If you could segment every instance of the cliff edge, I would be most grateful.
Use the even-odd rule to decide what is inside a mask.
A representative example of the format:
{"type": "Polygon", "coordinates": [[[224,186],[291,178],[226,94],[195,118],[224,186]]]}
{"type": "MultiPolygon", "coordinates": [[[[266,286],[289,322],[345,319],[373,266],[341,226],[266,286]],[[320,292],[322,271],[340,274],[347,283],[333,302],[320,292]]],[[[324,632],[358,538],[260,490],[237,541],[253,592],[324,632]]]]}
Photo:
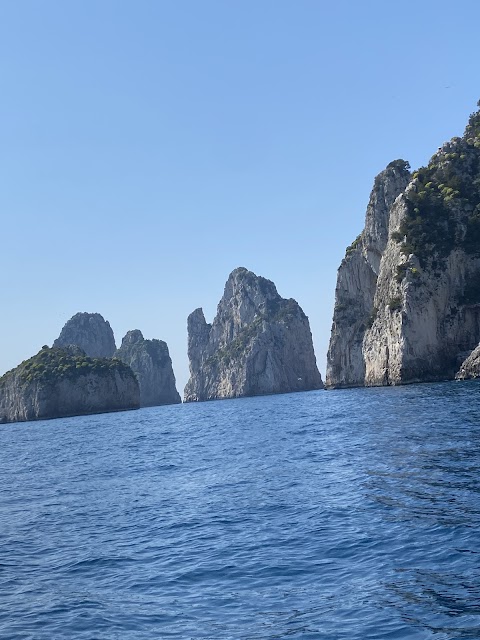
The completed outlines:
{"type": "Polygon", "coordinates": [[[438,149],[428,164],[410,175],[408,164],[400,160],[392,163],[376,178],[367,212],[365,229],[347,251],[338,272],[333,324],[327,360],[326,386],[330,388],[357,386],[392,385],[415,382],[453,379],[465,357],[480,341],[480,110],[471,115],[463,137],[454,138],[438,149]]]}

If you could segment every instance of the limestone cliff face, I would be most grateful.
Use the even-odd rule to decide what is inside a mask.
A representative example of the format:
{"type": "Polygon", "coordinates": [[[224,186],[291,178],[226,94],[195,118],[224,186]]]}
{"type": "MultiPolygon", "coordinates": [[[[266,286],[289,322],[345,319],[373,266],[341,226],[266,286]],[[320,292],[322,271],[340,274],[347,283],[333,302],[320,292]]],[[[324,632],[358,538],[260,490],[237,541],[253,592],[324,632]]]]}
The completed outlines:
{"type": "Polygon", "coordinates": [[[405,161],[395,161],[376,177],[367,210],[364,230],[347,250],[338,272],[332,332],[327,359],[327,371],[326,382],[327,386],[345,387],[362,385],[365,377],[365,360],[363,356],[363,340],[367,329],[373,318],[374,301],[381,260],[388,241],[390,210],[397,197],[404,191],[410,179],[410,174],[405,161]]]}
{"type": "Polygon", "coordinates": [[[458,380],[463,380],[480,378],[480,345],[478,345],[470,354],[465,360],[460,367],[460,368],[455,377],[458,380]]]}
{"type": "Polygon", "coordinates": [[[89,356],[94,358],[101,357],[112,358],[116,348],[113,332],[108,322],[98,313],[77,313],[66,323],[61,332],[59,337],[54,341],[53,347],[62,347],[68,345],[77,345],[89,356]]]}
{"type": "Polygon", "coordinates": [[[116,352],[115,356],[131,367],[138,379],[140,387],[140,406],[152,406],[181,403],[181,399],[177,391],[175,378],[167,345],[164,341],[155,339],[147,341],[139,330],[128,331],[123,339],[121,346],[116,352]]]}
{"type": "Polygon", "coordinates": [[[134,374],[128,366],[118,360],[97,359],[89,358],[77,347],[53,348],[44,347],[39,353],[0,378],[0,423],[24,421],[135,409],[139,407],[139,386],[134,374]]]}
{"type": "Polygon", "coordinates": [[[327,387],[388,385],[453,378],[465,356],[480,340],[480,111],[472,115],[463,138],[455,138],[441,147],[427,166],[410,175],[398,160],[376,179],[382,183],[387,179],[393,187],[390,199],[383,199],[384,207],[369,206],[365,228],[355,245],[349,249],[338,273],[334,318],[327,365],[327,387]],[[370,250],[373,238],[376,250],[374,260],[370,250]]]}
{"type": "Polygon", "coordinates": [[[244,268],[238,268],[230,274],[213,323],[207,324],[202,309],[197,309],[188,317],[188,354],[190,362],[190,378],[185,389],[185,402],[320,389],[323,385],[316,364],[308,318],[295,300],[281,298],[272,282],[256,275],[244,268]]]}

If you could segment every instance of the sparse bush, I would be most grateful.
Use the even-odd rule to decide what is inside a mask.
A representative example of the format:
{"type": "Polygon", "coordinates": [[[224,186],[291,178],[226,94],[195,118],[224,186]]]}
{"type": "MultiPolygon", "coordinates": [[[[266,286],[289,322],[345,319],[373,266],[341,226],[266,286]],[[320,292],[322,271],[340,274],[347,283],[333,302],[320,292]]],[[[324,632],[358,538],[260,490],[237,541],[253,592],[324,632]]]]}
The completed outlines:
{"type": "Polygon", "coordinates": [[[389,307],[390,311],[394,311],[398,310],[402,308],[402,298],[400,297],[392,297],[388,304],[388,309],[389,307]]]}
{"type": "Polygon", "coordinates": [[[348,246],[346,250],[345,257],[346,257],[352,253],[359,245],[361,240],[361,234],[359,234],[356,239],[352,242],[352,244],[348,246]]]}

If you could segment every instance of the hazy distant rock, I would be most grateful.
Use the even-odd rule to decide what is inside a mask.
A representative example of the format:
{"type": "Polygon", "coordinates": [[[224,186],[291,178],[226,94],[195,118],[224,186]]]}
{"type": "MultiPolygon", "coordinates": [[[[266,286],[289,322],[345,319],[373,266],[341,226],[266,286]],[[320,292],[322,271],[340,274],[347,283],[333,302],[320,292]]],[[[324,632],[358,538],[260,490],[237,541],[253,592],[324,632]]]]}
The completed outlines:
{"type": "Polygon", "coordinates": [[[196,310],[188,317],[188,354],[190,362],[190,378],[185,389],[185,402],[319,389],[323,387],[320,375],[317,369],[308,319],[295,300],[281,298],[272,282],[243,268],[238,268],[230,274],[213,323],[207,324],[201,309],[196,310]]]}
{"type": "Polygon", "coordinates": [[[176,383],[167,344],[159,339],[145,340],[140,330],[134,330],[128,332],[123,339],[121,346],[116,352],[116,356],[131,367],[138,379],[140,387],[140,400],[141,406],[152,406],[181,403],[181,399],[176,389],[176,383]]]}
{"type": "Polygon", "coordinates": [[[61,332],[59,337],[55,340],[53,346],[58,347],[69,345],[78,345],[89,357],[103,357],[112,358],[116,348],[113,332],[108,322],[98,313],[81,313],[76,314],[66,323],[61,332]]]}
{"type": "Polygon", "coordinates": [[[131,369],[121,361],[115,359],[91,358],[85,355],[79,347],[69,346],[62,348],[52,348],[44,347],[40,352],[0,378],[0,423],[23,421],[117,411],[138,408],[140,396],[138,382],[131,369]]]}

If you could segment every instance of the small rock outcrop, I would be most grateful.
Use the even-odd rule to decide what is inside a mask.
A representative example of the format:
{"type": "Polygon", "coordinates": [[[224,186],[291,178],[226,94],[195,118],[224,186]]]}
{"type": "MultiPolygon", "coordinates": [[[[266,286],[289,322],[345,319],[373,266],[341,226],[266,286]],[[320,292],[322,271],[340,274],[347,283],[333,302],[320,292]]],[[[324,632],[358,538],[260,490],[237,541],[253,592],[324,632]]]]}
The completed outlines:
{"type": "Polygon", "coordinates": [[[86,313],[82,312],[76,314],[66,323],[57,339],[53,343],[53,347],[61,347],[69,345],[77,345],[85,352],[87,356],[95,358],[111,358],[116,350],[114,335],[109,323],[99,313],[86,313]]]}
{"type": "Polygon", "coordinates": [[[465,357],[480,341],[480,110],[471,115],[464,136],[443,144],[432,157],[428,165],[410,174],[408,164],[402,160],[394,161],[377,177],[368,208],[364,230],[347,251],[338,273],[332,332],[327,359],[326,387],[392,385],[435,380],[453,379],[465,357]]]}
{"type": "Polygon", "coordinates": [[[478,345],[470,354],[464,361],[461,366],[455,377],[458,380],[463,380],[480,378],[480,345],[478,345]]]}
{"type": "Polygon", "coordinates": [[[280,297],[273,282],[258,276],[244,268],[239,268],[230,273],[212,325],[206,322],[202,309],[195,310],[188,318],[188,353],[190,364],[190,378],[185,389],[185,402],[312,390],[324,388],[316,363],[308,318],[295,300],[280,297]]]}
{"type": "Polygon", "coordinates": [[[130,368],[121,361],[114,359],[90,358],[77,347],[70,346],[63,348],[53,348],[45,347],[37,354],[0,378],[0,423],[36,420],[135,409],[139,407],[140,395],[138,381],[130,368]]]}
{"type": "Polygon", "coordinates": [[[181,398],[177,391],[175,378],[167,344],[159,339],[145,340],[140,330],[134,330],[128,332],[123,339],[121,346],[114,355],[132,368],[138,379],[140,388],[140,403],[142,407],[181,403],[181,398]]]}

